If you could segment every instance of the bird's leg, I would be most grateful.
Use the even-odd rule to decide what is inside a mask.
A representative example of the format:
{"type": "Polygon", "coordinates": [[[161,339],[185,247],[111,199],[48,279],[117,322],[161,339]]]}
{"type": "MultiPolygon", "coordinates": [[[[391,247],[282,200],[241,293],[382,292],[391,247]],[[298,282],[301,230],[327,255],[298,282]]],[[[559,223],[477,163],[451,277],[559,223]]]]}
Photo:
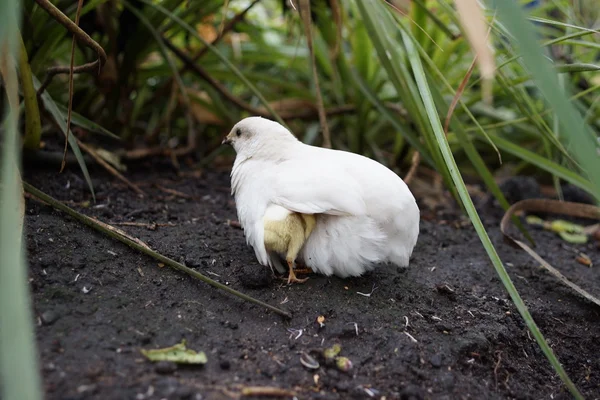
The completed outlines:
{"type": "Polygon", "coordinates": [[[293,283],[291,282],[302,283],[307,282],[308,278],[300,279],[296,277],[294,261],[289,259],[287,261],[289,268],[288,284],[293,283]]]}

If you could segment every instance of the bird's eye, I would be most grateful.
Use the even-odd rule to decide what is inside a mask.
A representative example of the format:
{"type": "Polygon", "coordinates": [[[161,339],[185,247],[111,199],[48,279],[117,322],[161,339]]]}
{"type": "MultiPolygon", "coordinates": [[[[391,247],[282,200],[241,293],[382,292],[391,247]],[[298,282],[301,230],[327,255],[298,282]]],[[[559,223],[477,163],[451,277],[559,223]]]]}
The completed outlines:
{"type": "Polygon", "coordinates": [[[239,129],[236,129],[236,136],[239,137],[243,134],[242,133],[241,129],[237,128],[239,129]]]}

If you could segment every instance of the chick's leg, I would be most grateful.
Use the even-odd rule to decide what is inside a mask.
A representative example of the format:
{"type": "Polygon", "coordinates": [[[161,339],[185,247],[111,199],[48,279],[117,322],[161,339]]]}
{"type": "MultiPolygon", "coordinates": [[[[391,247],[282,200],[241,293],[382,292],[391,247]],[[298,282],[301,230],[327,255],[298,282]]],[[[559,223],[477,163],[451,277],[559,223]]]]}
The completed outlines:
{"type": "Polygon", "coordinates": [[[305,278],[301,279],[296,277],[295,268],[295,264],[293,260],[287,260],[289,268],[288,284],[291,284],[292,282],[297,283],[302,283],[306,282],[309,278],[305,278]]]}
{"type": "Polygon", "coordinates": [[[301,283],[305,282],[309,278],[300,279],[296,277],[295,264],[295,260],[303,244],[305,239],[303,234],[303,230],[297,229],[291,236],[289,244],[286,259],[289,269],[288,285],[292,282],[301,283]]]}

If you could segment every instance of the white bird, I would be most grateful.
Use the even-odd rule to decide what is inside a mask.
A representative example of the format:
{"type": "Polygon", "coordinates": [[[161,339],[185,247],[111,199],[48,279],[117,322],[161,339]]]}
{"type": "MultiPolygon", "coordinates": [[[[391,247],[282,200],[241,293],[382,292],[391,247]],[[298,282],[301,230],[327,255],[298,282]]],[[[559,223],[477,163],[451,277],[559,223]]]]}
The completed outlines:
{"type": "Polygon", "coordinates": [[[335,275],[340,277],[359,276],[383,263],[391,263],[403,267],[407,266],[418,237],[420,213],[414,197],[405,182],[392,171],[378,162],[354,153],[311,146],[301,142],[287,129],[278,123],[261,117],[248,117],[238,122],[224,140],[223,144],[231,144],[237,153],[231,173],[231,184],[239,221],[244,231],[247,243],[252,246],[259,263],[285,272],[277,251],[270,251],[265,244],[265,217],[270,206],[279,206],[291,213],[314,215],[316,223],[297,256],[313,271],[328,276],[335,275]]]}

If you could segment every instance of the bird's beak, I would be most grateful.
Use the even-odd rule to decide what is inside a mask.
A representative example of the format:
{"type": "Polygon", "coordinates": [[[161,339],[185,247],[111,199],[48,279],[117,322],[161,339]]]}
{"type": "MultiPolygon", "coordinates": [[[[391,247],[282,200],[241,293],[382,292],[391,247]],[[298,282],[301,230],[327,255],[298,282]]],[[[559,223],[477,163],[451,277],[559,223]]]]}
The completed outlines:
{"type": "Polygon", "coordinates": [[[228,135],[227,137],[224,138],[221,143],[222,145],[226,145],[225,144],[229,145],[231,144],[231,140],[228,135]]]}

